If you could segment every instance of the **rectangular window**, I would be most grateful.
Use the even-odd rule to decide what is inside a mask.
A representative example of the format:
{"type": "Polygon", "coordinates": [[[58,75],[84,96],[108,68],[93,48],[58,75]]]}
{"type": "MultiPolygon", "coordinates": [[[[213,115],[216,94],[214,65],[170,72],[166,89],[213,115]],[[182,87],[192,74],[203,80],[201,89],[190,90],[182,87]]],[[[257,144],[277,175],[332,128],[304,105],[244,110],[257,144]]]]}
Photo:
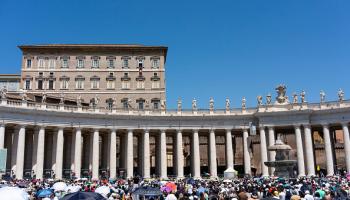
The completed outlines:
{"type": "Polygon", "coordinates": [[[129,89],[130,87],[130,81],[122,81],[122,89],[129,89]]]}
{"type": "Polygon", "coordinates": [[[26,80],[25,83],[25,88],[26,90],[30,90],[30,80],[26,80]]]}
{"type": "Polygon", "coordinates": [[[42,90],[43,88],[43,80],[38,80],[38,90],[42,90]]]}
{"type": "Polygon", "coordinates": [[[139,110],[143,110],[144,108],[144,103],[145,102],[142,101],[138,102],[138,108],[139,110]]]}
{"type": "Polygon", "coordinates": [[[152,89],[159,89],[160,87],[160,81],[152,81],[152,89]]]}
{"type": "Polygon", "coordinates": [[[107,80],[107,89],[115,89],[115,81],[113,80],[107,80]]]}
{"type": "Polygon", "coordinates": [[[93,59],[92,62],[92,68],[99,68],[99,60],[97,59],[93,59]]]}
{"type": "Polygon", "coordinates": [[[127,99],[122,101],[123,107],[123,109],[128,109],[128,100],[127,99]]]}
{"type": "Polygon", "coordinates": [[[54,88],[54,81],[53,80],[49,80],[49,90],[53,90],[54,88]]]}
{"type": "Polygon", "coordinates": [[[108,110],[112,110],[113,108],[113,101],[108,101],[107,104],[107,108],[108,110]]]}
{"type": "Polygon", "coordinates": [[[31,59],[27,59],[26,68],[31,68],[32,62],[32,60],[31,59]]]}
{"type": "Polygon", "coordinates": [[[155,109],[159,109],[159,102],[157,101],[153,103],[153,108],[155,109]]]}
{"type": "Polygon", "coordinates": [[[38,68],[44,68],[44,59],[40,58],[38,61],[38,68]]]}
{"type": "Polygon", "coordinates": [[[129,65],[128,60],[129,59],[123,59],[123,66],[121,67],[125,68],[129,68],[128,63],[129,65]]]}
{"type": "Polygon", "coordinates": [[[62,62],[62,68],[68,68],[68,60],[67,59],[63,59],[62,62]]]}
{"type": "Polygon", "coordinates": [[[138,62],[138,68],[143,68],[143,59],[139,59],[138,62]]]}
{"type": "Polygon", "coordinates": [[[78,59],[77,64],[77,68],[84,68],[84,60],[80,59],[78,59]]]}
{"type": "Polygon", "coordinates": [[[76,89],[84,89],[84,80],[80,79],[77,79],[76,82],[76,89]]]}
{"type": "Polygon", "coordinates": [[[53,59],[49,59],[49,69],[54,69],[55,67],[55,60],[53,59]]]}
{"type": "Polygon", "coordinates": [[[61,82],[61,89],[68,89],[68,79],[62,79],[61,82]]]}
{"type": "Polygon", "coordinates": [[[145,86],[144,81],[137,81],[137,89],[144,89],[144,87],[145,89],[144,84],[145,86]]]}
{"type": "Polygon", "coordinates": [[[91,80],[91,89],[99,89],[99,80],[98,79],[95,79],[91,80]]]}
{"type": "Polygon", "coordinates": [[[108,62],[108,68],[114,68],[114,59],[109,59],[108,62]]]}
{"type": "Polygon", "coordinates": [[[159,69],[159,59],[153,59],[152,62],[152,68],[155,69],[159,69]]]}

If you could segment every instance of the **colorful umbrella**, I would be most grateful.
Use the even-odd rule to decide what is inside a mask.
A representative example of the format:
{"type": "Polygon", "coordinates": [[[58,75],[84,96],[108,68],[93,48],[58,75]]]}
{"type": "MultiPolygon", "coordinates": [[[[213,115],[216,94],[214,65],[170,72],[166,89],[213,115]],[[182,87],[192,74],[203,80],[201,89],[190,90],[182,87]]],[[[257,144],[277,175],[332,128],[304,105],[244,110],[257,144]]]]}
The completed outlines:
{"type": "Polygon", "coordinates": [[[54,192],[50,189],[41,189],[43,190],[39,190],[36,194],[37,197],[40,198],[50,197],[53,193],[54,192]]]}

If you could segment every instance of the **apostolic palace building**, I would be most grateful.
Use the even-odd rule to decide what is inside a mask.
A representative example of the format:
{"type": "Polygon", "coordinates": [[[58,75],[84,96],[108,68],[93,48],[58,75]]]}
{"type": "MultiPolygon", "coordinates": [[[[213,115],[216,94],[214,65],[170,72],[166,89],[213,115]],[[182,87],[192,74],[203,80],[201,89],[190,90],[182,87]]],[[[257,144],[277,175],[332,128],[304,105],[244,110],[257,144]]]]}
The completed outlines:
{"type": "MultiPolygon", "coordinates": [[[[210,176],[214,178],[223,174],[225,170],[234,168],[240,175],[273,175],[273,168],[268,168],[263,162],[275,160],[275,152],[266,150],[274,143],[278,134],[292,149],[288,158],[298,160],[294,170],[296,176],[311,176],[320,173],[331,175],[350,170],[350,144],[348,124],[350,120],[350,101],[344,100],[344,92],[340,89],[336,101],[325,101],[326,94],[321,91],[319,103],[308,103],[305,92],[288,96],[286,86],[281,84],[277,86],[275,95],[257,96],[257,107],[247,109],[245,97],[241,99],[242,104],[241,108],[232,108],[228,98],[223,109],[216,108],[213,99],[208,100],[208,109],[198,109],[196,100],[192,100],[192,109],[183,109],[181,99],[177,100],[177,109],[167,109],[166,100],[165,67],[168,47],[159,46],[101,44],[97,45],[24,45],[18,47],[23,52],[19,90],[15,91],[8,90],[9,81],[3,82],[1,91],[0,118],[0,149],[7,149],[6,168],[3,177],[30,178],[64,178],[136,176],[165,178],[191,176],[197,178],[210,176]]],[[[5,75],[10,79],[14,77],[5,75]]]]}

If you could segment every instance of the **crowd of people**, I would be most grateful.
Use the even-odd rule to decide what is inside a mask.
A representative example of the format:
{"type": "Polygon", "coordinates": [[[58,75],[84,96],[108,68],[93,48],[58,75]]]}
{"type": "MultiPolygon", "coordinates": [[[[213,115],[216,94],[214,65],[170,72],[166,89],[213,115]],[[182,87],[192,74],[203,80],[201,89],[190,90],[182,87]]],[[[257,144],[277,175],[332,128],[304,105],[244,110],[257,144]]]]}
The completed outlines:
{"type": "Polygon", "coordinates": [[[159,199],[172,200],[236,200],[274,199],[287,200],[292,200],[303,199],[308,200],[339,199],[343,200],[350,199],[350,181],[347,177],[337,176],[320,178],[316,177],[310,178],[297,178],[293,179],[275,178],[237,178],[232,180],[216,179],[207,179],[195,180],[192,178],[187,178],[179,180],[171,180],[163,181],[156,179],[144,179],[136,177],[128,180],[122,179],[109,179],[94,180],[82,179],[59,181],[49,180],[21,180],[1,181],[0,198],[6,200],[4,194],[10,192],[5,188],[16,187],[21,188],[25,193],[23,199],[28,199],[59,200],[71,193],[79,192],[91,192],[98,193],[106,199],[113,200],[146,199],[155,200],[159,199]]]}

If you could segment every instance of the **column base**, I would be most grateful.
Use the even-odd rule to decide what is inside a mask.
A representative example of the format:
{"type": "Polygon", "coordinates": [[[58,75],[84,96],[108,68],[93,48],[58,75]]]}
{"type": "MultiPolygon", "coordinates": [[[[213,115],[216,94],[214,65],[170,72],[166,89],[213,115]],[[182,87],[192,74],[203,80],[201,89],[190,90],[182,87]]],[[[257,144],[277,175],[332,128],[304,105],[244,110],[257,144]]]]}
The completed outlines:
{"type": "Polygon", "coordinates": [[[178,180],[182,180],[186,178],[183,176],[178,177],[176,179],[178,180]]]}

